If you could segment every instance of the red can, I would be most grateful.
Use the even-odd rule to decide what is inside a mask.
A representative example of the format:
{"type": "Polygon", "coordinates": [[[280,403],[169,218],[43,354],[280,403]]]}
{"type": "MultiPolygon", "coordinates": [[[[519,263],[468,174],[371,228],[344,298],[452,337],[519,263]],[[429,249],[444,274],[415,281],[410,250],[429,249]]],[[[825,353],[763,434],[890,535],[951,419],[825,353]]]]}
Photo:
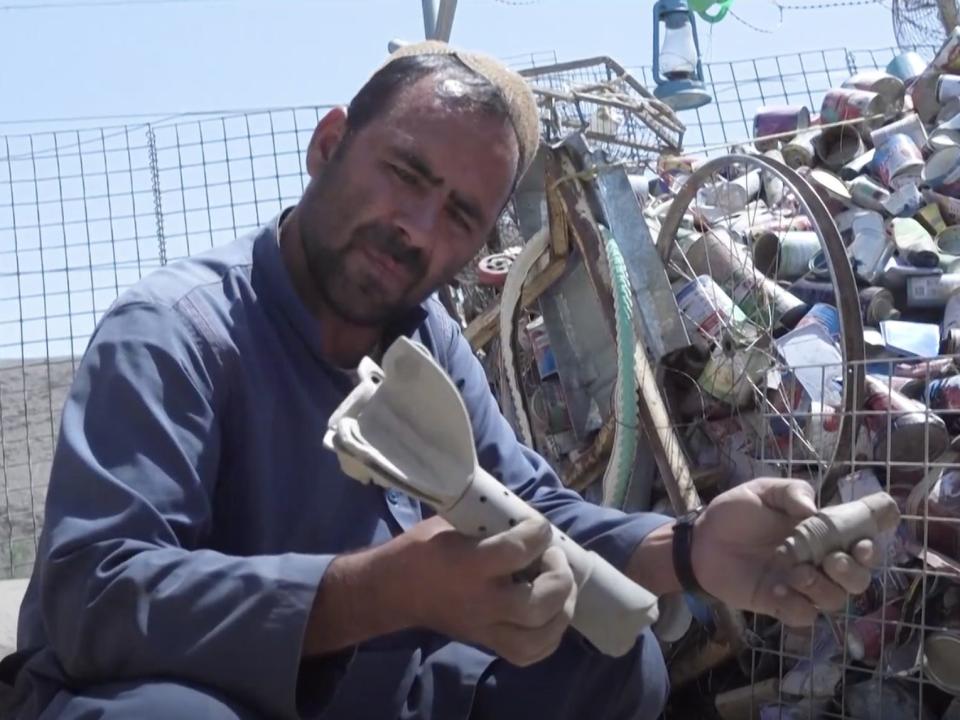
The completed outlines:
{"type": "Polygon", "coordinates": [[[953,433],[960,433],[960,375],[933,380],[928,384],[926,391],[929,407],[934,410],[943,418],[949,430],[953,433]]]}
{"type": "Polygon", "coordinates": [[[898,624],[903,610],[903,599],[899,598],[888,603],[883,607],[852,621],[847,628],[847,643],[850,654],[854,659],[872,666],[879,660],[882,646],[888,646],[893,642],[898,624]]]}
{"type": "Polygon", "coordinates": [[[757,149],[762,152],[776,148],[781,141],[788,142],[797,131],[809,127],[810,121],[809,110],[804,106],[763,106],[758,109],[755,115],[753,128],[754,142],[757,149]],[[792,133],[781,138],[764,140],[765,136],[780,135],[785,133],[792,133]]]}
{"type": "Polygon", "coordinates": [[[858,128],[862,134],[867,134],[871,130],[883,124],[888,109],[883,97],[877,93],[863,90],[846,88],[835,88],[828,91],[823,99],[821,107],[821,121],[825,124],[862,119],[864,123],[858,123],[858,128]]]}
{"type": "Polygon", "coordinates": [[[949,436],[944,422],[920,403],[910,399],[898,392],[876,377],[867,374],[865,378],[865,391],[866,395],[864,421],[871,433],[874,447],[874,460],[879,462],[920,463],[936,458],[945,450],[949,442],[949,436]]]}
{"type": "Polygon", "coordinates": [[[913,538],[919,543],[926,543],[929,548],[954,560],[960,559],[960,470],[946,469],[941,471],[932,483],[928,480],[917,485],[907,501],[907,512],[912,518],[907,521],[913,538]]]}

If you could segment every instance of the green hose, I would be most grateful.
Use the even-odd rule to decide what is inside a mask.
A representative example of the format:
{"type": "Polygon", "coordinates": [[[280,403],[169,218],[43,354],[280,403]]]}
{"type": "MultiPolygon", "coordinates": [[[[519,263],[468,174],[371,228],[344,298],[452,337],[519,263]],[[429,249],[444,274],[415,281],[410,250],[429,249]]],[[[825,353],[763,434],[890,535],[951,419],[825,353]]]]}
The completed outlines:
{"type": "Polygon", "coordinates": [[[728,13],[733,0],[688,0],[688,6],[700,15],[701,18],[710,23],[716,23],[722,20],[728,13]],[[713,13],[708,12],[713,9],[717,11],[713,13]]]}
{"type": "Polygon", "coordinates": [[[615,240],[605,228],[601,227],[614,302],[617,358],[617,378],[613,412],[616,423],[613,446],[602,483],[604,505],[624,509],[633,472],[638,444],[639,416],[635,355],[637,341],[633,318],[634,303],[632,289],[625,263],[615,240]]]}

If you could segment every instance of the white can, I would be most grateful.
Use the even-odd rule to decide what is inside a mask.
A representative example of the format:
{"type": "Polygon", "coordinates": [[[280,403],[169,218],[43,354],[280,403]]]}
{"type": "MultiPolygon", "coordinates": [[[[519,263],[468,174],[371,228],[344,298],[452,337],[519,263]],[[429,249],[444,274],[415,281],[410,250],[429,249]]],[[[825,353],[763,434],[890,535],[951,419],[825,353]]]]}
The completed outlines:
{"type": "Polygon", "coordinates": [[[782,233],[770,232],[763,232],[755,235],[753,248],[755,262],[758,268],[767,275],[776,279],[793,280],[805,275],[808,270],[810,259],[822,249],[818,233],[812,231],[787,231],[782,233]]]}
{"type": "Polygon", "coordinates": [[[960,289],[960,274],[956,273],[949,274],[916,276],[907,278],[907,305],[914,308],[929,308],[944,307],[952,294],[960,289]]]}
{"type": "Polygon", "coordinates": [[[731,334],[743,337],[750,325],[747,317],[725,291],[709,275],[701,275],[689,282],[676,292],[676,298],[682,316],[692,336],[696,335],[708,342],[721,343],[726,335],[731,334]]]}
{"type": "Polygon", "coordinates": [[[701,204],[716,207],[727,215],[731,215],[743,211],[751,200],[758,194],[761,186],[761,174],[759,168],[731,181],[721,178],[715,182],[701,188],[700,193],[701,204]]]}
{"type": "Polygon", "coordinates": [[[960,330],[960,292],[954,291],[948,298],[944,312],[942,328],[942,337],[946,338],[949,334],[951,330],[960,330]]]}
{"type": "Polygon", "coordinates": [[[858,277],[871,284],[875,284],[881,276],[888,261],[894,252],[894,247],[888,240],[882,216],[875,211],[865,210],[854,213],[851,224],[853,240],[847,250],[858,277]]]}
{"type": "Polygon", "coordinates": [[[872,143],[876,149],[881,146],[891,135],[903,134],[908,136],[918,148],[922,148],[927,144],[928,136],[924,125],[916,113],[912,113],[897,121],[873,130],[870,135],[872,143]]]}
{"type": "Polygon", "coordinates": [[[944,74],[939,77],[937,84],[937,99],[939,103],[943,104],[954,98],[960,97],[960,75],[944,74]]]}

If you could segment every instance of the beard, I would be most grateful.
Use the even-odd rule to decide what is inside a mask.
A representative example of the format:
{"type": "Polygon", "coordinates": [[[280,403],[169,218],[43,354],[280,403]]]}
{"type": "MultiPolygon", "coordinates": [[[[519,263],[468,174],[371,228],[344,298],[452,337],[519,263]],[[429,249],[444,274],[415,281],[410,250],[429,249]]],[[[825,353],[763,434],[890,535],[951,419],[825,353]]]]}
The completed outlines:
{"type": "Polygon", "coordinates": [[[414,306],[422,299],[414,295],[414,290],[422,284],[427,272],[427,260],[420,249],[409,245],[402,231],[391,225],[373,220],[356,228],[351,234],[347,243],[339,248],[328,247],[322,238],[304,228],[300,233],[309,271],[324,302],[337,316],[355,325],[370,327],[384,326],[394,320],[414,306]],[[388,276],[378,264],[370,260],[370,255],[392,261],[395,271],[388,276]]]}

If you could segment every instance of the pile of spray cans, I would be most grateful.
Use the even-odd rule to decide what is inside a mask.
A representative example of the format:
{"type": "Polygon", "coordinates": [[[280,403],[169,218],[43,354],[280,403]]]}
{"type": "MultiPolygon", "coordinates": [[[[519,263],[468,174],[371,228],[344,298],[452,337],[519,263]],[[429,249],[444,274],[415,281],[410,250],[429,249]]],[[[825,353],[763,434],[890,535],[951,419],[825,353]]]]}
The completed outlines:
{"type": "MultiPolygon", "coordinates": [[[[821,502],[846,501],[883,489],[898,498],[905,520],[880,548],[885,560],[867,593],[851,600],[841,621],[822,616],[820,641],[797,653],[802,659],[779,667],[778,701],[762,708],[761,717],[818,717],[820,711],[875,718],[881,706],[898,717],[960,718],[960,66],[960,28],[928,64],[913,52],[899,55],[883,70],[860,71],[826,93],[819,107],[764,106],[756,112],[752,153],[771,155],[799,172],[822,198],[840,231],[855,277],[867,351],[864,392],[857,400],[854,446],[849,450],[855,472],[839,482],[836,496],[821,502]]],[[[700,394],[699,401],[675,404],[700,413],[701,421],[687,438],[695,462],[725,462],[731,484],[765,473],[797,474],[805,459],[834,459],[844,372],[834,285],[817,234],[799,218],[758,208],[757,199],[772,208],[784,191],[757,169],[703,187],[692,204],[696,230],[676,239],[684,257],[686,279],[675,284],[675,294],[700,358],[683,370],[700,394]],[[750,217],[741,224],[728,220],[739,213],[750,217]]],[[[692,169],[674,163],[664,178],[665,188],[692,169]]]]}

